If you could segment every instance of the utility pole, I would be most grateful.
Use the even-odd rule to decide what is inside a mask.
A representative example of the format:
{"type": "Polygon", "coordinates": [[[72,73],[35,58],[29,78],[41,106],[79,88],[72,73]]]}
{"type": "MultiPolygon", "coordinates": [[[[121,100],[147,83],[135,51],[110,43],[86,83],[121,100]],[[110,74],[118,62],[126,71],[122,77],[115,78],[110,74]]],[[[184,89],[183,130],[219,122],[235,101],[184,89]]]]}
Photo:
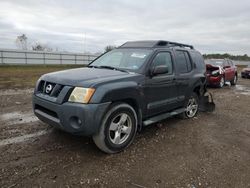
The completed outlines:
{"type": "Polygon", "coordinates": [[[84,34],[84,53],[86,53],[86,31],[84,34]]]}

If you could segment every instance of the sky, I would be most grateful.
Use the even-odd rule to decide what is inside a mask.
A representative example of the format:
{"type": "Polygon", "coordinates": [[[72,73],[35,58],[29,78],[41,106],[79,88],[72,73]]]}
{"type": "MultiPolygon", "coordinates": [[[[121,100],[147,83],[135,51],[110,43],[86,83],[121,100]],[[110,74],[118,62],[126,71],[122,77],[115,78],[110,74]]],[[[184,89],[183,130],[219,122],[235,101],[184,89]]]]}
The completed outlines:
{"type": "Polygon", "coordinates": [[[54,0],[0,0],[0,48],[17,48],[15,41],[18,35],[25,34],[28,38],[29,47],[37,42],[39,42],[59,51],[80,52],[102,52],[107,45],[113,45],[118,46],[127,41],[138,40],[166,40],[184,43],[191,44],[202,53],[215,53],[246,54],[250,55],[250,0],[244,0],[159,0],[54,0]]]}

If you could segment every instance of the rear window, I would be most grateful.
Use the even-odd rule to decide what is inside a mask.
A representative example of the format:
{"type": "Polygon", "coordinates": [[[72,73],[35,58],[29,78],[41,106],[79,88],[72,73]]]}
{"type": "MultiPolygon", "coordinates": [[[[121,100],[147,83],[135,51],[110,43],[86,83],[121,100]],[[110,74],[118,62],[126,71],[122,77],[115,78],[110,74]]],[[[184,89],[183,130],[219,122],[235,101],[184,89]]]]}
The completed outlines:
{"type": "Polygon", "coordinates": [[[202,70],[205,71],[206,69],[204,60],[202,56],[199,52],[193,51],[191,51],[190,54],[194,63],[195,63],[196,67],[198,70],[202,70]]]}
{"type": "Polygon", "coordinates": [[[234,66],[234,65],[233,61],[229,60],[228,61],[230,65],[230,66],[234,66]]]}
{"type": "Polygon", "coordinates": [[[188,53],[185,51],[176,51],[176,62],[178,69],[180,73],[186,73],[191,71],[192,69],[192,67],[190,59],[188,53]]]}
{"type": "Polygon", "coordinates": [[[224,61],[223,66],[230,66],[230,65],[228,61],[224,61]]]}

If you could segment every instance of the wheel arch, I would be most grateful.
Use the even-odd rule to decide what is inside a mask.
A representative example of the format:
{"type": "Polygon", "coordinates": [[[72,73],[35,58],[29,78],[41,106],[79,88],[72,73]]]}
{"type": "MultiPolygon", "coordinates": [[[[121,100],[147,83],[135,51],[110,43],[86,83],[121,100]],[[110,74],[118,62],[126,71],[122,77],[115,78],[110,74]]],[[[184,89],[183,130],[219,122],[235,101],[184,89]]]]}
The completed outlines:
{"type": "Polygon", "coordinates": [[[201,91],[201,86],[199,85],[197,86],[193,89],[193,92],[197,94],[198,98],[199,97],[201,96],[201,92],[200,89],[201,91]]]}
{"type": "Polygon", "coordinates": [[[206,91],[206,83],[205,85],[206,79],[202,78],[200,78],[194,85],[192,91],[190,91],[196,93],[198,97],[202,96],[206,91]]]}
{"type": "Polygon", "coordinates": [[[112,101],[111,106],[112,104],[121,103],[125,103],[131,106],[135,111],[137,115],[138,125],[138,131],[141,131],[142,125],[142,112],[141,107],[138,101],[134,98],[125,98],[121,99],[112,101]]]}

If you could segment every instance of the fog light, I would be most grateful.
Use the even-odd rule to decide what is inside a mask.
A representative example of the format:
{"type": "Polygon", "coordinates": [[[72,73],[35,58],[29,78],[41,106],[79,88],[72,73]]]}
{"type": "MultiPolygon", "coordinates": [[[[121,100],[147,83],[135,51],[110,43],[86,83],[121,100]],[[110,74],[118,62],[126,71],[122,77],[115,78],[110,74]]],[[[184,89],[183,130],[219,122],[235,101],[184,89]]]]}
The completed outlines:
{"type": "Polygon", "coordinates": [[[71,127],[76,128],[74,129],[79,129],[82,125],[82,120],[75,116],[72,116],[70,119],[70,123],[71,127]]]}

